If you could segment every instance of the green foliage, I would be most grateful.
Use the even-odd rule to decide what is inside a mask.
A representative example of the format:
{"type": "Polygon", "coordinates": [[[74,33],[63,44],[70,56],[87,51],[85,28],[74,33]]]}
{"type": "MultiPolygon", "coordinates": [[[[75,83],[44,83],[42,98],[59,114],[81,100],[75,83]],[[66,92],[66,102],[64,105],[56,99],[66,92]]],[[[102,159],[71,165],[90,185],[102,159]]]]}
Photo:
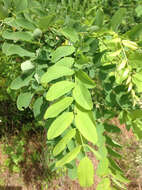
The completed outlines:
{"type": "MultiPolygon", "coordinates": [[[[129,28],[125,27],[128,17],[126,8],[130,1],[125,2],[121,1],[121,8],[119,8],[118,1],[113,2],[107,1],[83,1],[81,6],[79,0],[73,1],[47,1],[26,0],[22,1],[8,1],[2,4],[1,28],[2,52],[14,61],[20,58],[21,74],[11,82],[10,88],[17,91],[18,95],[17,102],[18,109],[22,111],[29,107],[34,113],[35,119],[41,122],[47,131],[47,143],[55,147],[53,151],[54,158],[56,162],[54,169],[65,166],[68,168],[68,164],[72,161],[76,160],[80,160],[77,172],[78,178],[81,186],[86,187],[93,185],[93,177],[94,173],[92,163],[86,156],[88,150],[94,153],[94,155],[99,161],[98,167],[96,173],[102,179],[97,188],[102,189],[107,187],[111,189],[111,181],[115,182],[119,187],[119,181],[124,182],[118,176],[123,174],[122,170],[114,159],[118,159],[122,157],[114,148],[122,148],[119,143],[111,139],[108,133],[121,133],[120,129],[116,126],[110,124],[112,117],[119,117],[121,123],[125,123],[127,127],[131,126],[138,139],[142,139],[141,120],[138,109],[141,113],[141,104],[140,106],[142,86],[141,75],[142,71],[141,66],[141,24],[129,23],[129,28]],[[95,145],[96,149],[90,146],[90,142],[95,145]],[[111,3],[112,9],[107,11],[111,3]],[[3,12],[8,8],[8,14],[3,12]]],[[[138,17],[140,17],[140,12],[138,15],[139,6],[138,2],[134,8],[138,17]]],[[[76,164],[72,167],[76,169],[76,164]]]]}
{"type": "Polygon", "coordinates": [[[91,160],[89,158],[85,157],[80,161],[78,168],[78,174],[79,182],[82,187],[89,187],[93,184],[94,172],[93,164],[91,160]]]}

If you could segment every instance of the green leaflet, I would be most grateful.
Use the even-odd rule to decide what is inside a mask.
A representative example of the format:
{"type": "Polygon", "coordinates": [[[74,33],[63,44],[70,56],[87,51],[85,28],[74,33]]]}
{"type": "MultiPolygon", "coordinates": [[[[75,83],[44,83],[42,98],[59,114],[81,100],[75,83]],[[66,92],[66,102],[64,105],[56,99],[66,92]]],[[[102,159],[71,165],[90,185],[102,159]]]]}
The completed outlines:
{"type": "Polygon", "coordinates": [[[136,85],[138,92],[142,92],[142,71],[140,71],[140,72],[133,75],[132,80],[135,85],[136,85]]]}
{"type": "Polygon", "coordinates": [[[97,125],[96,128],[98,138],[97,143],[97,147],[98,145],[99,149],[103,147],[105,148],[104,143],[105,145],[105,139],[104,134],[103,136],[105,129],[104,131],[104,126],[102,125],[97,125]]]}
{"type": "Polygon", "coordinates": [[[60,160],[56,163],[56,167],[61,167],[66,164],[70,162],[76,158],[79,153],[81,149],[81,146],[78,146],[75,148],[70,152],[66,155],[60,160]]]}
{"type": "Polygon", "coordinates": [[[75,160],[74,160],[69,164],[71,164],[71,168],[68,168],[68,175],[71,180],[76,180],[77,178],[77,168],[75,160]]]}
{"type": "Polygon", "coordinates": [[[109,162],[107,158],[103,158],[102,161],[101,159],[98,165],[97,171],[96,171],[98,176],[105,176],[109,174],[109,167],[108,169],[109,165],[109,162]]]}
{"type": "Polygon", "coordinates": [[[26,61],[21,64],[21,70],[24,72],[26,72],[34,68],[35,67],[33,63],[29,60],[26,61]]]}
{"type": "Polygon", "coordinates": [[[61,59],[54,65],[59,66],[64,66],[70,68],[71,68],[74,63],[74,58],[70,57],[65,57],[61,59]]]}
{"type": "Polygon", "coordinates": [[[134,124],[133,122],[133,131],[139,141],[140,140],[142,139],[142,129],[141,125],[142,127],[142,122],[137,120],[137,122],[136,120],[134,124]]]}
{"type": "Polygon", "coordinates": [[[121,169],[117,163],[112,159],[109,157],[108,160],[109,158],[110,165],[111,167],[119,172],[123,173],[122,169],[121,169]]]}
{"type": "Polygon", "coordinates": [[[78,115],[75,115],[75,122],[76,126],[79,131],[86,139],[94,144],[96,144],[98,137],[97,139],[97,134],[95,124],[92,119],[90,115],[92,113],[88,112],[84,112],[80,111],[76,114],[78,115]]]}
{"type": "Polygon", "coordinates": [[[21,27],[28,30],[34,31],[36,28],[36,26],[34,24],[23,18],[17,18],[15,19],[16,25],[19,25],[17,26],[21,27]]]}
{"type": "Polygon", "coordinates": [[[17,90],[25,86],[28,86],[30,82],[33,78],[33,74],[32,74],[28,76],[21,75],[23,76],[19,76],[13,80],[10,86],[11,89],[16,90],[17,90]]]}
{"type": "Polygon", "coordinates": [[[73,96],[76,102],[82,107],[87,110],[92,110],[93,106],[93,105],[90,92],[89,91],[82,83],[77,83],[79,84],[76,84],[74,89],[73,92],[73,96]]]}
{"type": "Polygon", "coordinates": [[[107,149],[105,145],[106,144],[102,144],[102,146],[100,146],[98,152],[101,156],[103,158],[107,157],[108,153],[107,149]]]}
{"type": "Polygon", "coordinates": [[[113,147],[120,148],[122,148],[122,145],[118,143],[114,140],[109,137],[110,136],[105,135],[106,143],[107,144],[113,147]]]}
{"type": "Polygon", "coordinates": [[[44,119],[53,118],[57,116],[58,115],[72,104],[73,100],[73,98],[71,97],[66,97],[62,99],[61,99],[55,103],[50,106],[46,111],[44,117],[44,119]]]}
{"type": "Polygon", "coordinates": [[[51,54],[52,58],[52,62],[56,62],[63,57],[65,57],[74,53],[75,52],[75,48],[72,46],[61,46],[59,47],[51,54]]]}
{"type": "Polygon", "coordinates": [[[74,89],[75,83],[68,81],[61,81],[59,82],[58,82],[52,85],[49,89],[46,95],[46,99],[50,101],[52,101],[64,95],[72,90],[73,87],[74,89]]]}
{"type": "Polygon", "coordinates": [[[140,120],[142,117],[142,109],[137,109],[135,110],[131,110],[133,111],[129,112],[129,117],[133,120],[135,120],[139,118],[140,120]]]}
{"type": "Polygon", "coordinates": [[[136,25],[124,35],[128,36],[131,40],[139,40],[140,39],[141,41],[142,37],[142,23],[136,25]]]}
{"type": "Polygon", "coordinates": [[[11,2],[12,4],[11,0],[6,0],[4,1],[4,5],[7,9],[11,8],[11,2]]]}
{"type": "Polygon", "coordinates": [[[101,27],[102,27],[104,18],[104,14],[102,9],[98,9],[96,13],[96,15],[95,20],[93,24],[98,26],[101,27]]]}
{"type": "Polygon", "coordinates": [[[116,174],[111,173],[111,174],[113,177],[114,178],[119,181],[123,183],[127,184],[131,181],[129,180],[123,176],[123,175],[118,172],[114,173],[116,174]]]}
{"type": "Polygon", "coordinates": [[[43,97],[38,97],[34,103],[33,105],[33,109],[34,117],[37,118],[41,113],[41,108],[43,104],[43,97]]]}
{"type": "Polygon", "coordinates": [[[117,31],[119,26],[124,18],[126,11],[126,9],[125,8],[121,8],[117,11],[116,12],[113,16],[111,20],[111,28],[115,31],[117,31]]]}
{"type": "Polygon", "coordinates": [[[72,122],[74,118],[74,116],[72,112],[64,112],[63,114],[57,117],[51,125],[49,129],[47,134],[48,140],[50,140],[60,135],[64,132],[67,127],[69,127],[72,122]]]}
{"type": "Polygon", "coordinates": [[[53,151],[53,155],[56,156],[57,155],[64,150],[69,141],[74,137],[76,133],[76,129],[70,129],[68,133],[61,139],[55,147],[53,151]]]}
{"type": "Polygon", "coordinates": [[[31,33],[25,32],[13,32],[5,31],[2,33],[2,37],[5,39],[12,40],[16,41],[14,40],[19,41],[19,40],[26,41],[31,41],[32,39],[33,38],[31,33]]]}
{"type": "Polygon", "coordinates": [[[15,10],[15,12],[24,11],[28,6],[28,0],[21,0],[23,1],[19,0],[15,0],[17,1],[13,1],[15,10]]]}
{"type": "Polygon", "coordinates": [[[84,157],[80,162],[77,169],[78,176],[79,182],[82,187],[91,187],[89,186],[93,185],[94,181],[94,169],[92,161],[87,157],[84,157]]]}
{"type": "Polygon", "coordinates": [[[12,17],[7,17],[9,18],[5,18],[4,21],[7,25],[15,28],[19,30],[20,30],[20,26],[16,23],[16,19],[12,17]]]}
{"type": "Polygon", "coordinates": [[[105,129],[107,132],[116,133],[120,133],[121,131],[119,127],[115,125],[106,123],[103,124],[105,129]]]}
{"type": "Polygon", "coordinates": [[[122,157],[119,153],[107,146],[107,150],[109,155],[117,158],[121,158],[122,157]]]}
{"type": "Polygon", "coordinates": [[[142,5],[138,5],[135,9],[135,11],[138,17],[141,17],[142,15],[142,5]]]}
{"type": "Polygon", "coordinates": [[[142,64],[141,59],[142,61],[142,57],[141,53],[137,52],[133,52],[128,56],[129,62],[132,68],[137,68],[135,69],[139,68],[142,68],[142,64]]]}
{"type": "Polygon", "coordinates": [[[122,189],[127,190],[126,187],[127,186],[125,186],[114,178],[112,178],[113,185],[114,183],[115,185],[115,189],[113,190],[118,190],[122,189]]]}
{"type": "Polygon", "coordinates": [[[31,92],[27,92],[25,93],[21,93],[18,97],[17,102],[17,106],[19,110],[23,111],[25,109],[23,108],[28,108],[28,106],[29,106],[32,99],[33,95],[31,92]]]}
{"type": "Polygon", "coordinates": [[[141,93],[142,91],[142,82],[138,80],[136,79],[138,78],[133,77],[132,80],[135,85],[136,85],[138,93],[141,93]]]}
{"type": "Polygon", "coordinates": [[[78,38],[78,34],[73,28],[67,27],[64,28],[60,31],[66,38],[70,40],[70,41],[76,43],[74,42],[78,41],[79,37],[78,38]]]}
{"type": "Polygon", "coordinates": [[[53,80],[60,78],[64,76],[70,76],[74,74],[74,71],[69,68],[68,68],[64,66],[55,66],[57,65],[50,67],[46,73],[41,77],[41,83],[46,84],[52,81],[53,80]]]}
{"type": "Polygon", "coordinates": [[[0,4],[0,19],[3,19],[7,17],[8,15],[8,9],[5,7],[1,5],[3,4],[0,4]]]}
{"type": "Polygon", "coordinates": [[[40,29],[46,30],[50,27],[49,26],[54,24],[55,16],[54,14],[50,14],[52,15],[45,16],[40,18],[38,24],[40,29]]]}
{"type": "Polygon", "coordinates": [[[135,75],[132,76],[135,78],[141,82],[142,82],[142,71],[138,72],[140,73],[136,73],[135,75]]]}
{"type": "Polygon", "coordinates": [[[15,55],[19,55],[21,57],[34,57],[35,55],[35,54],[22,48],[18,45],[10,44],[5,42],[2,47],[2,49],[3,53],[4,53],[8,56],[15,55]]]}
{"type": "Polygon", "coordinates": [[[105,178],[103,179],[102,179],[100,183],[97,185],[97,189],[95,190],[111,190],[111,186],[110,188],[111,183],[109,178],[105,178]]]}
{"type": "Polygon", "coordinates": [[[89,88],[94,88],[95,87],[95,83],[84,71],[80,70],[79,71],[75,73],[76,78],[77,82],[81,82],[85,87],[91,89],[89,88]]]}

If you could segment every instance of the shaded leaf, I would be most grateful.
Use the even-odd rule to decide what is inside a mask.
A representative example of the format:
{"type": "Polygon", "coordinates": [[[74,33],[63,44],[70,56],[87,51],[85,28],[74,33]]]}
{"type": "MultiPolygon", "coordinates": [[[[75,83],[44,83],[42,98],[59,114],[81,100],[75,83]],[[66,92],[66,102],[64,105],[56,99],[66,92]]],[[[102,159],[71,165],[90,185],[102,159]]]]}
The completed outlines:
{"type": "Polygon", "coordinates": [[[113,16],[111,20],[111,28],[115,31],[117,31],[119,26],[124,18],[126,11],[126,9],[125,8],[121,8],[117,11],[116,12],[113,16]]]}
{"type": "Polygon", "coordinates": [[[21,27],[28,30],[34,31],[36,28],[36,26],[35,25],[24,18],[17,18],[15,19],[16,25],[19,25],[17,26],[21,27]]]}
{"type": "Polygon", "coordinates": [[[75,42],[79,39],[78,34],[73,28],[69,27],[64,27],[66,28],[63,28],[60,32],[68,39],[72,42],[75,42]]]}
{"type": "Polygon", "coordinates": [[[121,158],[122,157],[119,153],[107,146],[108,153],[109,155],[117,158],[121,158]]]}
{"type": "Polygon", "coordinates": [[[5,42],[2,47],[2,49],[3,53],[4,53],[8,56],[15,55],[19,55],[21,57],[34,57],[35,55],[35,54],[22,48],[18,45],[10,44],[5,42]]]}
{"type": "Polygon", "coordinates": [[[104,18],[104,14],[102,9],[98,9],[96,13],[96,15],[95,20],[93,24],[98,26],[101,27],[102,27],[104,18]]]}
{"type": "Polygon", "coordinates": [[[44,30],[47,30],[51,24],[52,26],[53,24],[55,19],[55,15],[53,14],[51,15],[45,16],[40,18],[38,23],[39,27],[40,28],[44,30]]]}
{"type": "Polygon", "coordinates": [[[27,92],[25,93],[21,93],[18,97],[17,101],[17,105],[18,109],[22,111],[26,108],[28,108],[32,99],[33,95],[31,92],[27,92]]]}
{"type": "Polygon", "coordinates": [[[14,5],[14,8],[16,12],[23,11],[28,7],[28,0],[21,0],[23,1],[19,0],[15,0],[17,1],[13,1],[14,5]]]}
{"type": "Polygon", "coordinates": [[[13,80],[10,86],[11,89],[16,90],[17,90],[25,86],[28,86],[30,81],[33,79],[33,74],[32,74],[28,76],[26,76],[22,75],[24,76],[19,76],[15,79],[13,80]]]}
{"type": "Polygon", "coordinates": [[[39,99],[38,97],[34,103],[33,108],[34,117],[37,118],[41,113],[41,108],[43,104],[43,97],[39,97],[39,99]]]}
{"type": "Polygon", "coordinates": [[[17,40],[27,41],[31,41],[33,37],[32,36],[30,33],[26,32],[13,32],[5,31],[2,33],[2,37],[5,39],[14,40],[19,41],[17,40]]]}
{"type": "Polygon", "coordinates": [[[106,131],[113,133],[120,133],[121,132],[120,128],[115,125],[104,123],[104,127],[106,131]]]}

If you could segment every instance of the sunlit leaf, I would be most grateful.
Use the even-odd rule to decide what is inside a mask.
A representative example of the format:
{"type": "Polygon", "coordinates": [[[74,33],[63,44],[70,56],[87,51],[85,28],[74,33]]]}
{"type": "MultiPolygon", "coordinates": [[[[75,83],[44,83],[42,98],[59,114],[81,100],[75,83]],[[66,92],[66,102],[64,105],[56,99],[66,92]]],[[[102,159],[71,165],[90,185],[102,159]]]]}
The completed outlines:
{"type": "Polygon", "coordinates": [[[79,153],[81,149],[81,146],[78,146],[75,148],[70,152],[62,158],[62,159],[57,162],[56,163],[56,167],[61,167],[66,164],[70,162],[76,158],[79,153]]]}
{"type": "Polygon", "coordinates": [[[52,101],[60,97],[69,92],[74,88],[75,84],[75,83],[68,81],[62,81],[58,82],[52,85],[49,89],[46,95],[46,99],[50,101],[52,101]]]}
{"type": "Polygon", "coordinates": [[[75,52],[75,48],[72,46],[61,46],[57,48],[52,54],[52,61],[55,62],[56,62],[60,59],[69,55],[73,54],[75,52]]]}
{"type": "Polygon", "coordinates": [[[54,120],[49,129],[47,134],[48,140],[50,140],[62,134],[65,130],[66,129],[69,127],[73,120],[74,116],[72,112],[64,112],[64,113],[56,118],[56,120],[54,120]]]}
{"type": "Polygon", "coordinates": [[[76,126],[79,131],[86,139],[94,144],[96,144],[97,140],[97,134],[95,124],[92,120],[90,116],[90,113],[86,112],[81,112],[80,110],[77,114],[76,116],[75,114],[75,122],[76,126]]]}
{"type": "Polygon", "coordinates": [[[76,129],[70,129],[68,133],[61,139],[55,147],[53,151],[53,155],[56,156],[57,155],[64,150],[69,141],[74,137],[76,133],[76,129]]]}
{"type": "Polygon", "coordinates": [[[44,119],[53,118],[57,116],[58,115],[72,104],[73,100],[73,98],[71,97],[66,97],[62,99],[61,99],[50,106],[49,107],[46,111],[44,117],[44,119]]]}
{"type": "Polygon", "coordinates": [[[91,110],[93,107],[93,105],[91,95],[89,91],[82,83],[77,83],[79,84],[76,84],[74,89],[73,92],[73,96],[76,102],[82,107],[87,110],[91,110]]]}
{"type": "Polygon", "coordinates": [[[78,176],[79,182],[82,187],[91,187],[89,186],[93,185],[94,181],[94,169],[92,161],[87,157],[84,157],[80,162],[77,169],[78,176]]]}

